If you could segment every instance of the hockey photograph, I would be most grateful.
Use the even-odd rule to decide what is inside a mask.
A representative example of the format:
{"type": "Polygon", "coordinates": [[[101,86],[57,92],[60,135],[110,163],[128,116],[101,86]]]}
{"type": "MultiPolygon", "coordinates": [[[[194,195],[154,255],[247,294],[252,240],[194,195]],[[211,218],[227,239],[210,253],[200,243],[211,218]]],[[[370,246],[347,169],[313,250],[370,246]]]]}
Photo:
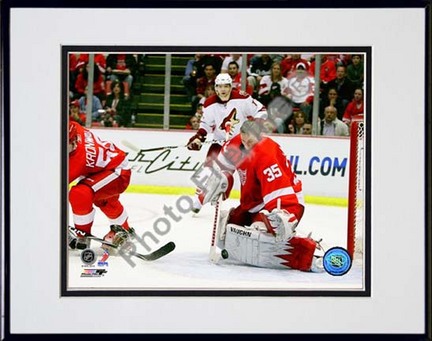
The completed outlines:
{"type": "Polygon", "coordinates": [[[382,340],[431,340],[431,149],[431,8],[419,0],[416,6],[395,7],[381,1],[351,9],[346,2],[316,2],[310,7],[287,1],[214,1],[205,9],[198,1],[119,2],[71,1],[45,2],[33,7],[26,1],[6,0],[1,2],[2,41],[0,146],[3,176],[0,182],[3,206],[0,239],[1,301],[0,341],[44,339],[117,340],[125,335],[128,341],[182,334],[191,337],[272,335],[291,340],[359,340],[375,336],[382,340]]]}
{"type": "Polygon", "coordinates": [[[63,295],[227,295],[325,295],[370,296],[370,272],[367,151],[370,147],[369,134],[371,49],[354,47],[296,48],[286,46],[275,48],[209,48],[93,47],[63,46],[63,64],[64,164],[66,211],[62,241],[63,295]]]}

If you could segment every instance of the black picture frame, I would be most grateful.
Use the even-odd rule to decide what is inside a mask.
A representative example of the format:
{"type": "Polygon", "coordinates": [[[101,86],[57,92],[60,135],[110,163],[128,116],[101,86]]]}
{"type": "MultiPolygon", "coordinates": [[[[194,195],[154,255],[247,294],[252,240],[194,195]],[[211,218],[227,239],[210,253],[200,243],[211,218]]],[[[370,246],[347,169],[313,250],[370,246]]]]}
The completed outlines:
{"type": "MultiPolygon", "coordinates": [[[[47,1],[37,5],[30,4],[25,1],[4,1],[2,5],[3,96],[3,140],[2,159],[5,167],[2,173],[3,191],[2,189],[3,213],[2,255],[3,293],[2,299],[3,336],[6,340],[29,339],[37,335],[45,338],[74,337],[69,333],[63,334],[46,332],[24,333],[11,333],[11,318],[13,301],[10,294],[14,289],[11,285],[11,272],[15,271],[11,265],[11,257],[16,250],[10,239],[15,230],[11,213],[12,207],[8,207],[9,200],[14,191],[10,180],[15,174],[11,174],[9,166],[13,152],[24,152],[20,148],[13,150],[17,145],[11,134],[10,126],[13,119],[13,104],[10,98],[11,94],[8,86],[13,76],[10,66],[11,62],[9,51],[13,42],[9,29],[11,24],[12,10],[16,8],[99,8],[100,4],[90,2],[82,3],[65,1],[58,3],[47,1]]],[[[431,340],[430,314],[431,310],[430,276],[431,242],[431,215],[429,210],[431,199],[430,185],[431,161],[430,152],[431,138],[431,109],[430,96],[426,96],[424,105],[426,118],[424,130],[425,140],[425,164],[424,169],[425,179],[424,183],[426,191],[424,203],[426,208],[424,216],[425,226],[425,290],[424,323],[425,327],[423,333],[412,333],[408,332],[389,334],[377,332],[381,339],[431,340]]],[[[396,1],[391,6],[379,3],[369,4],[352,4],[348,6],[344,3],[333,3],[329,9],[336,9],[340,7],[357,9],[364,8],[392,8],[423,9],[426,23],[425,32],[425,54],[424,58],[425,68],[425,94],[430,94],[431,74],[430,36],[431,28],[430,16],[431,12],[430,2],[420,1],[396,1]]],[[[307,1],[295,6],[280,1],[254,2],[253,5],[239,1],[234,3],[230,2],[229,8],[323,8],[316,1],[307,1]]],[[[362,330],[357,330],[345,335],[336,333],[322,334],[333,339],[343,338],[349,335],[350,339],[362,339],[373,334],[362,334],[362,330]]],[[[192,1],[185,2],[165,1],[164,6],[176,8],[200,8],[202,4],[192,1]]],[[[147,3],[146,5],[122,4],[122,7],[154,8],[165,7],[158,4],[147,3]]],[[[296,339],[307,339],[312,336],[307,332],[303,333],[294,333],[287,335],[296,339]]],[[[95,334],[77,332],[81,338],[95,338],[95,334]]],[[[103,8],[117,9],[117,4],[109,2],[104,4],[103,8]]],[[[220,1],[213,6],[217,8],[226,8],[227,1],[220,1]]],[[[98,337],[104,338],[113,336],[113,334],[104,334],[102,328],[98,337]]],[[[144,337],[140,334],[131,334],[127,336],[136,339],[144,337]]],[[[61,127],[64,135],[66,124],[63,120],[61,127]]],[[[66,202],[65,193],[62,193],[62,205],[66,202]]],[[[161,334],[174,332],[178,330],[165,330],[161,334]]],[[[28,316],[23,316],[21,321],[25,322],[28,316]]],[[[65,142],[65,136],[61,135],[61,140],[65,142]]],[[[62,150],[63,155],[66,149],[64,144],[62,150]]],[[[65,289],[59,285],[59,292],[65,289]]],[[[29,214],[38,214],[29,210],[29,214]]],[[[105,292],[99,296],[107,296],[105,292]]],[[[47,228],[38,225],[37,228],[47,228]]],[[[177,292],[172,296],[179,296],[177,292]]],[[[61,238],[64,242],[64,234],[61,238]]],[[[63,217],[59,220],[63,222],[63,217]]]]}

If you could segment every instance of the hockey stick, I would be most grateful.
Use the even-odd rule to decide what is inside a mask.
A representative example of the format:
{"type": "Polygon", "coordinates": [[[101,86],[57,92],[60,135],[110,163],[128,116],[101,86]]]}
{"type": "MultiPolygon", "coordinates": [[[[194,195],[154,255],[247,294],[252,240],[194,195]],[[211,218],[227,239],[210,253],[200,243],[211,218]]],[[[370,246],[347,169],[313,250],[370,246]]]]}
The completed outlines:
{"type": "MultiPolygon", "coordinates": [[[[153,261],[158,259],[166,255],[171,252],[175,249],[175,243],[173,242],[168,242],[168,243],[164,245],[156,250],[148,254],[144,254],[138,253],[134,251],[126,251],[125,254],[131,255],[141,259],[145,261],[153,261]]],[[[87,237],[92,240],[94,240],[101,243],[101,244],[106,245],[119,250],[119,251],[123,253],[121,245],[120,247],[116,245],[102,239],[98,237],[92,235],[88,235],[87,237]]]]}
{"type": "Polygon", "coordinates": [[[220,236],[220,228],[219,224],[220,214],[220,205],[222,201],[222,195],[220,195],[217,200],[215,206],[215,213],[213,222],[213,226],[211,240],[211,244],[209,253],[209,257],[210,261],[214,263],[218,263],[222,257],[223,258],[225,259],[229,256],[226,250],[221,250],[217,245],[217,240],[220,236]]]}
{"type": "MultiPolygon", "coordinates": [[[[148,254],[143,254],[133,251],[128,251],[124,252],[125,254],[137,257],[145,261],[153,261],[158,259],[168,254],[174,250],[176,246],[174,242],[169,242],[156,250],[148,254]]],[[[122,253],[122,247],[114,244],[110,242],[96,236],[89,234],[84,235],[89,239],[111,247],[117,249],[122,253]]],[[[72,226],[68,226],[69,230],[76,235],[78,230],[72,226]]]]}
{"type": "MultiPolygon", "coordinates": [[[[215,207],[215,212],[213,224],[211,243],[209,254],[209,258],[211,262],[215,263],[219,262],[221,258],[228,259],[228,253],[225,249],[221,250],[217,245],[217,238],[220,238],[220,232],[221,226],[219,226],[220,214],[220,206],[222,202],[222,193],[220,193],[216,202],[215,207]]],[[[225,127],[226,137],[225,135],[226,142],[229,138],[229,134],[232,126],[226,124],[225,127]]]]}
{"type": "MultiPolygon", "coordinates": [[[[122,140],[121,142],[123,145],[136,152],[144,152],[161,151],[171,149],[175,149],[183,147],[187,147],[187,145],[166,146],[161,147],[157,147],[145,149],[142,149],[136,146],[130,142],[126,140],[122,140]]],[[[205,141],[201,143],[206,144],[217,142],[213,140],[208,140],[210,141],[205,141]]]]}

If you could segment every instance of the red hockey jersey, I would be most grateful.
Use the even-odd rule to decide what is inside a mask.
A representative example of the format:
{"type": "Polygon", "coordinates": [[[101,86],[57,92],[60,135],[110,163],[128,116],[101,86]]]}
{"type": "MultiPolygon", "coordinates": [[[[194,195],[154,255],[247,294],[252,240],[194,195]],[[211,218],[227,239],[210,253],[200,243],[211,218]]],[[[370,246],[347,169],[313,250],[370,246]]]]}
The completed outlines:
{"type": "Polygon", "coordinates": [[[241,188],[240,206],[245,210],[251,213],[256,213],[263,209],[270,211],[277,207],[277,202],[280,198],[281,205],[280,209],[285,209],[296,216],[299,221],[301,219],[304,209],[304,200],[302,190],[302,182],[296,176],[292,169],[289,161],[279,145],[272,138],[265,137],[260,141],[249,151],[243,147],[240,134],[225,143],[218,157],[218,162],[222,167],[231,171],[237,170],[239,176],[241,188]]]}
{"type": "Polygon", "coordinates": [[[79,125],[76,125],[77,128],[78,138],[77,148],[69,154],[69,183],[80,177],[85,177],[103,170],[114,170],[117,168],[122,169],[128,165],[126,153],[118,148],[112,143],[108,141],[103,141],[89,130],[79,125]]]}

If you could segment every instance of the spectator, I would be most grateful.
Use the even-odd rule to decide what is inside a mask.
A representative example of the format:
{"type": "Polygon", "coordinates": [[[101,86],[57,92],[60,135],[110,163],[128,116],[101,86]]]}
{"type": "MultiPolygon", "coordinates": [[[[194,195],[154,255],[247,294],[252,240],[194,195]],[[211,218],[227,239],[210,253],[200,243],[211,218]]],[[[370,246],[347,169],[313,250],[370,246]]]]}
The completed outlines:
{"type": "Polygon", "coordinates": [[[281,72],[283,76],[283,77],[288,78],[295,76],[295,73],[297,64],[302,63],[306,66],[306,70],[309,72],[310,63],[305,59],[301,58],[301,54],[288,54],[281,62],[281,72]]]}
{"type": "Polygon", "coordinates": [[[74,121],[83,126],[85,126],[86,120],[86,116],[85,112],[81,111],[80,108],[80,104],[78,100],[75,100],[70,103],[69,117],[70,121],[74,121]]]}
{"type": "Polygon", "coordinates": [[[198,130],[199,128],[199,124],[201,121],[201,120],[203,113],[203,105],[202,103],[198,103],[196,113],[190,117],[190,119],[186,125],[186,129],[191,130],[198,130]],[[193,126],[195,126],[191,123],[194,123],[194,125],[196,121],[198,122],[198,127],[197,129],[193,129],[193,126]],[[192,119],[195,118],[198,120],[195,120],[192,119]],[[193,120],[195,122],[193,122],[191,121],[193,120]]]}
{"type": "Polygon", "coordinates": [[[346,66],[341,65],[336,68],[336,78],[328,83],[324,88],[323,96],[327,96],[327,93],[330,88],[334,88],[337,90],[338,94],[342,101],[343,106],[343,110],[345,110],[347,104],[352,100],[354,91],[354,85],[346,76],[346,66]]]}
{"type": "Polygon", "coordinates": [[[196,111],[195,116],[199,118],[200,121],[203,114],[203,103],[199,103],[197,106],[197,107],[196,111]]]}
{"type": "MultiPolygon", "coordinates": [[[[92,107],[91,111],[92,115],[92,122],[99,122],[101,118],[101,116],[103,109],[101,102],[97,96],[93,95],[92,100],[92,107]]],[[[81,111],[86,112],[87,101],[87,97],[86,92],[87,94],[87,89],[85,89],[85,95],[81,96],[79,100],[80,108],[81,111]]]]}
{"type": "Polygon", "coordinates": [[[299,108],[305,114],[308,121],[310,121],[310,113],[312,109],[312,104],[314,96],[314,92],[315,82],[314,78],[309,75],[306,70],[306,65],[302,63],[298,63],[296,67],[296,75],[288,80],[288,96],[291,100],[294,108],[299,108]]]}
{"type": "Polygon", "coordinates": [[[76,92],[75,85],[75,83],[78,72],[76,67],[77,63],[77,56],[73,53],[69,53],[69,98],[73,99],[76,92]]]}
{"type": "Polygon", "coordinates": [[[129,90],[132,89],[133,81],[133,75],[135,72],[137,66],[137,62],[133,54],[109,54],[107,57],[107,63],[106,78],[112,81],[118,80],[127,82],[129,90]]]}
{"type": "Polygon", "coordinates": [[[261,78],[260,84],[258,92],[258,98],[262,104],[266,106],[276,97],[282,96],[286,96],[288,93],[288,80],[282,76],[281,71],[281,66],[279,62],[274,62],[271,67],[271,71],[270,75],[266,75],[261,78]]]}
{"type": "MultiPolygon", "coordinates": [[[[228,74],[231,76],[233,83],[232,82],[233,88],[236,88],[241,91],[242,85],[241,81],[242,75],[240,71],[239,66],[236,61],[233,61],[228,64],[228,74]]],[[[247,85],[246,87],[246,91],[249,95],[253,95],[253,90],[252,86],[247,85]]]]}
{"type": "Polygon", "coordinates": [[[197,79],[204,76],[204,68],[202,64],[203,56],[202,54],[195,54],[193,59],[188,60],[185,70],[184,76],[182,80],[182,84],[184,85],[186,93],[190,101],[192,102],[193,97],[196,93],[197,79]]]}
{"type": "Polygon", "coordinates": [[[303,125],[302,134],[305,135],[312,135],[312,124],[310,123],[306,123],[303,125]]]}
{"type": "Polygon", "coordinates": [[[104,126],[131,127],[132,124],[131,119],[131,114],[130,101],[125,97],[124,86],[123,82],[116,80],[111,83],[111,94],[107,96],[105,107],[104,106],[105,111],[102,120],[104,126]]]}
{"type": "Polygon", "coordinates": [[[274,63],[268,54],[255,55],[251,60],[251,65],[249,69],[249,74],[247,78],[248,84],[251,85],[254,90],[254,94],[258,94],[259,85],[261,80],[264,75],[269,75],[270,73],[271,65],[274,63]]]}
{"type": "Polygon", "coordinates": [[[209,85],[214,86],[214,84],[216,76],[216,70],[213,64],[206,64],[204,68],[204,76],[197,79],[197,83],[196,92],[195,96],[193,97],[192,106],[192,111],[194,112],[196,111],[196,107],[197,105],[204,96],[205,98],[205,91],[206,89],[209,85]]]}
{"type": "MultiPolygon", "coordinates": [[[[94,62],[96,67],[97,67],[104,78],[105,80],[106,64],[106,59],[104,55],[105,54],[95,54],[94,57],[94,62]]],[[[76,68],[78,72],[83,72],[86,65],[88,64],[89,60],[89,54],[80,54],[77,61],[76,68]]]]}
{"type": "MultiPolygon", "coordinates": [[[[104,78],[100,71],[98,67],[94,67],[93,80],[93,95],[97,96],[102,103],[106,99],[105,86],[104,78]]],[[[78,74],[75,83],[76,96],[73,97],[80,97],[85,96],[88,83],[88,76],[89,66],[87,63],[82,72],[78,74]]]]}
{"type": "MultiPolygon", "coordinates": [[[[336,77],[336,64],[335,59],[327,55],[321,55],[320,78],[320,89],[324,89],[327,85],[329,82],[333,81],[336,77]]],[[[310,73],[312,77],[315,77],[315,68],[316,62],[315,60],[311,62],[310,73]]]]}
{"type": "Polygon", "coordinates": [[[342,120],[342,118],[344,111],[344,106],[341,99],[339,97],[336,88],[330,88],[327,93],[327,97],[322,99],[320,102],[320,108],[319,115],[320,119],[324,118],[324,109],[329,106],[333,106],[336,107],[338,114],[338,119],[342,120]]]}
{"type": "Polygon", "coordinates": [[[342,121],[343,120],[349,127],[351,123],[351,121],[354,117],[363,116],[364,114],[364,108],[363,91],[361,88],[357,88],[354,92],[354,96],[352,101],[348,104],[343,115],[342,121]]]}
{"type": "Polygon", "coordinates": [[[271,54],[269,55],[273,62],[279,62],[279,63],[284,59],[285,55],[281,54],[271,54]]]}
{"type": "Polygon", "coordinates": [[[205,67],[205,66],[211,64],[215,69],[216,74],[219,74],[221,69],[221,68],[224,58],[228,55],[224,54],[205,54],[202,61],[202,67],[204,71],[205,67]]]}
{"type": "Polygon", "coordinates": [[[306,122],[306,117],[304,113],[299,110],[294,112],[293,117],[293,118],[289,124],[289,130],[288,128],[289,133],[294,134],[303,134],[303,128],[307,121],[306,122]]]}
{"type": "Polygon", "coordinates": [[[352,82],[355,87],[358,87],[362,88],[363,86],[364,74],[364,65],[360,54],[353,54],[351,57],[351,64],[348,65],[346,70],[347,74],[347,78],[352,82]]]}
{"type": "Polygon", "coordinates": [[[200,105],[202,106],[207,98],[215,94],[215,91],[214,84],[208,84],[205,90],[204,97],[202,97],[197,105],[196,111],[198,111],[198,106],[200,105]]]}
{"type": "Polygon", "coordinates": [[[229,69],[229,64],[232,62],[236,62],[238,66],[238,69],[241,69],[242,65],[242,58],[241,54],[230,54],[229,56],[225,57],[222,63],[221,70],[220,72],[223,73],[228,73],[229,69]]]}
{"type": "Polygon", "coordinates": [[[331,106],[325,107],[324,115],[324,119],[320,121],[320,135],[329,136],[349,136],[348,126],[342,121],[337,118],[337,109],[331,106]]]}
{"type": "Polygon", "coordinates": [[[189,130],[198,130],[200,125],[200,119],[196,114],[192,116],[191,116],[188,123],[186,125],[186,129],[189,130]]]}

